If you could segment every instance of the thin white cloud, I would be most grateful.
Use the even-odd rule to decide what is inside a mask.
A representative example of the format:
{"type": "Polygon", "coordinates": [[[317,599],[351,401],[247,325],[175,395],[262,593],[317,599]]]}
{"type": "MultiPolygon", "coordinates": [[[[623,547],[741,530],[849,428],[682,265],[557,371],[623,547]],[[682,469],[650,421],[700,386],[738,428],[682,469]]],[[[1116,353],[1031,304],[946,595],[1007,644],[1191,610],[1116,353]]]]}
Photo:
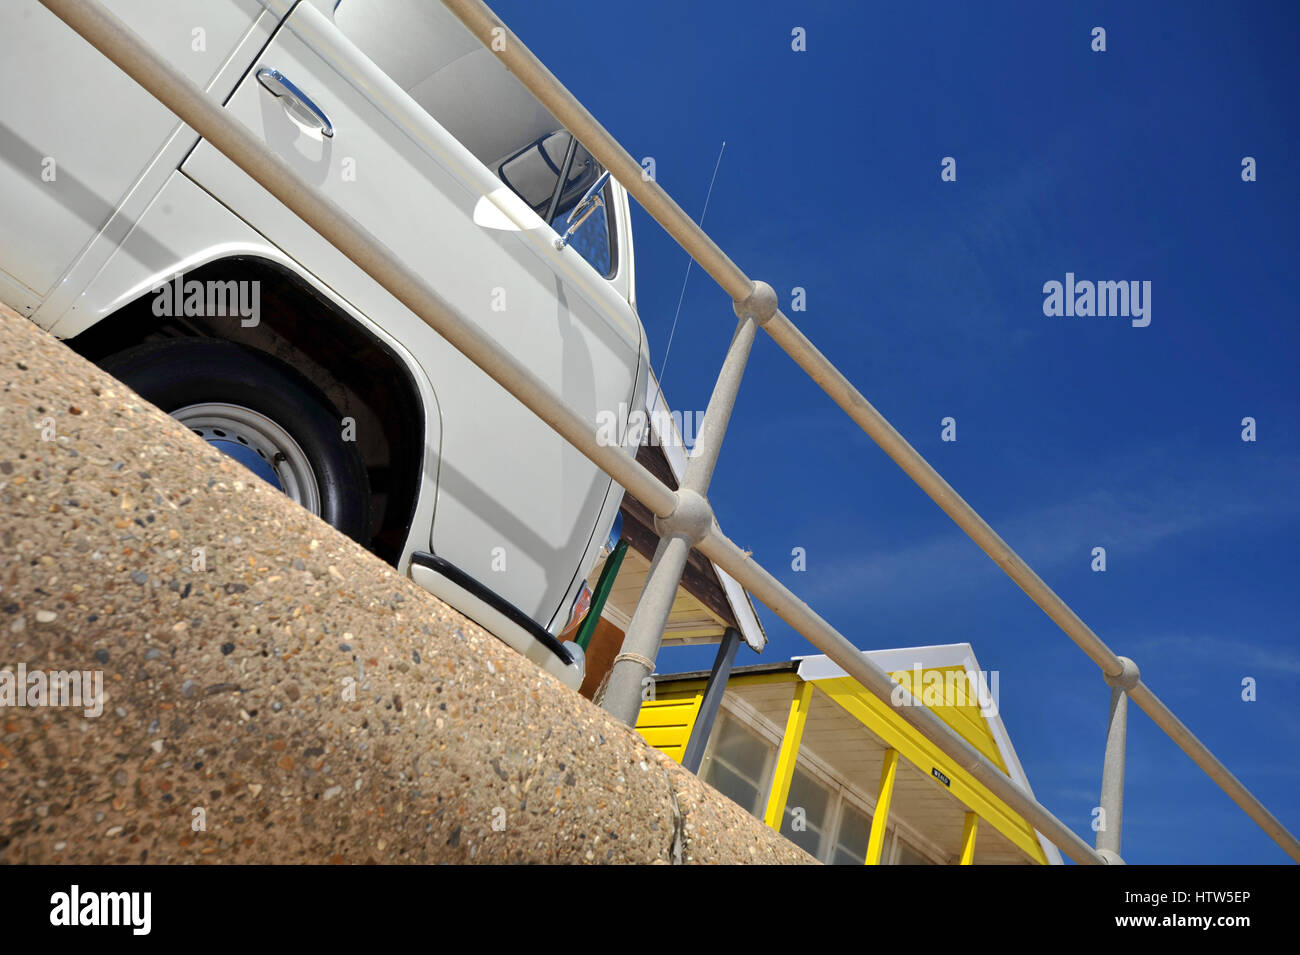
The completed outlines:
{"type": "MultiPolygon", "coordinates": [[[[1096,467],[1093,472],[1105,478],[1107,486],[1080,494],[1069,501],[1039,505],[1000,520],[994,516],[990,521],[995,530],[1041,574],[1072,563],[1087,567],[1093,546],[1106,546],[1110,563],[1118,559],[1126,561],[1191,534],[1209,534],[1223,528],[1264,521],[1271,526],[1300,516],[1300,500],[1293,494],[1292,477],[1300,468],[1295,458],[1264,460],[1244,478],[1221,463],[1180,477],[1179,465],[1196,456],[1149,450],[1110,467],[1096,467]]],[[[951,531],[899,548],[831,555],[815,578],[799,581],[801,597],[812,602],[842,598],[931,599],[936,591],[959,592],[986,585],[1001,573],[958,528],[951,531]]]]}
{"type": "Polygon", "coordinates": [[[1183,633],[1177,633],[1136,639],[1124,645],[1129,655],[1158,656],[1163,660],[1180,660],[1199,667],[1206,661],[1212,661],[1241,670],[1243,676],[1261,673],[1300,675],[1300,653],[1295,648],[1265,644],[1242,639],[1183,633]]]}

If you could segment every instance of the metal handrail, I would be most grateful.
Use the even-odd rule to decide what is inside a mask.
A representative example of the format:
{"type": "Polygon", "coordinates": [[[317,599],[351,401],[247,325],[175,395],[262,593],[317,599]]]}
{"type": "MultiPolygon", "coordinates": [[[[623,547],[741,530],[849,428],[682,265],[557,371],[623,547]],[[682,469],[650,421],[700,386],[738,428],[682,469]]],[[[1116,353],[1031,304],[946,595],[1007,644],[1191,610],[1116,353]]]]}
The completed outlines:
{"type": "MultiPolygon", "coordinates": [[[[42,4],[119,67],[600,468],[667,522],[660,548],[665,553],[685,540],[694,544],[877,697],[887,702],[898,690],[891,678],[718,529],[704,494],[757,323],[763,327],[972,536],[981,529],[1013,559],[1028,584],[1012,576],[1113,679],[1124,679],[1130,671],[977,515],[774,306],[763,307],[770,289],[751,281],[657,184],[642,178],[640,167],[511,33],[502,56],[518,77],[734,299],[741,321],[697,444],[708,450],[693,478],[690,467],[681,491],[673,492],[623,449],[602,444],[591,426],[520,362],[510,356],[359,223],[296,172],[96,0],[41,0],[42,4]]],[[[1102,863],[1118,857],[1097,852],[906,691],[901,715],[1078,863],[1102,863]]],[[[1293,857],[1300,861],[1300,845],[1144,685],[1133,670],[1124,684],[1133,699],[1293,857]]],[[[478,0],[442,0],[492,49],[492,30],[505,26],[478,0]]]]}

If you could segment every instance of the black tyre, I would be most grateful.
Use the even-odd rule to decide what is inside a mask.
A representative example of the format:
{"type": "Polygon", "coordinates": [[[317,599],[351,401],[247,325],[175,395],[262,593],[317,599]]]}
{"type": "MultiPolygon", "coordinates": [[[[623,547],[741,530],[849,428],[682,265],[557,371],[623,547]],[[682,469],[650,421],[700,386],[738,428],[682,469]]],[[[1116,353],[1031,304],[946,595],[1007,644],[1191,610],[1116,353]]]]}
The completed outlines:
{"type": "Polygon", "coordinates": [[[369,544],[370,490],[365,465],[354,442],[343,440],[342,418],[328,400],[297,371],[265,354],[225,342],[198,338],[144,344],[103,360],[100,366],[141,395],[345,534],[363,544],[369,544]]]}

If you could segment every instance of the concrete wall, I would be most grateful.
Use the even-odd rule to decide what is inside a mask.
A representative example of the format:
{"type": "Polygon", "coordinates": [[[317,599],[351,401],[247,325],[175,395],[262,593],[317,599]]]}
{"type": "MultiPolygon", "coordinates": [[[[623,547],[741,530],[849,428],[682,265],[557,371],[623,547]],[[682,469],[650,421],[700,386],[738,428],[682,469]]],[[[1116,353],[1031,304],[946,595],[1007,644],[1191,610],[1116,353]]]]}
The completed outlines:
{"type": "Polygon", "coordinates": [[[102,671],[104,704],[98,717],[70,707],[0,707],[0,861],[37,863],[622,862],[810,862],[809,857],[650,747],[631,731],[254,477],[28,322],[0,308],[0,671],[102,671]]]}

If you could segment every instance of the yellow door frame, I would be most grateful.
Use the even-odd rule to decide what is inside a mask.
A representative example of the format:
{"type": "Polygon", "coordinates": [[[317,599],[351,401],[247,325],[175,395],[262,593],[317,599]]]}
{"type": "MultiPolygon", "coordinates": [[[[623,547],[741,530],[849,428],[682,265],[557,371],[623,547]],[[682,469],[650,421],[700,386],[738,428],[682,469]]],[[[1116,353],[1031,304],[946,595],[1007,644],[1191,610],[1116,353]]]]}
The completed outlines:
{"type": "Polygon", "coordinates": [[[866,856],[864,861],[866,865],[879,865],[882,857],[888,820],[889,811],[895,784],[900,754],[898,750],[890,748],[884,751],[881,775],[875,810],[873,811],[866,856]]]}
{"type": "Polygon", "coordinates": [[[967,812],[965,816],[959,863],[961,865],[973,865],[979,817],[975,812],[967,812]]]}
{"type": "Polygon", "coordinates": [[[812,682],[800,682],[795,690],[780,747],[763,821],[770,827],[779,832],[787,800],[803,731],[807,719],[814,687],[812,682]]]}

